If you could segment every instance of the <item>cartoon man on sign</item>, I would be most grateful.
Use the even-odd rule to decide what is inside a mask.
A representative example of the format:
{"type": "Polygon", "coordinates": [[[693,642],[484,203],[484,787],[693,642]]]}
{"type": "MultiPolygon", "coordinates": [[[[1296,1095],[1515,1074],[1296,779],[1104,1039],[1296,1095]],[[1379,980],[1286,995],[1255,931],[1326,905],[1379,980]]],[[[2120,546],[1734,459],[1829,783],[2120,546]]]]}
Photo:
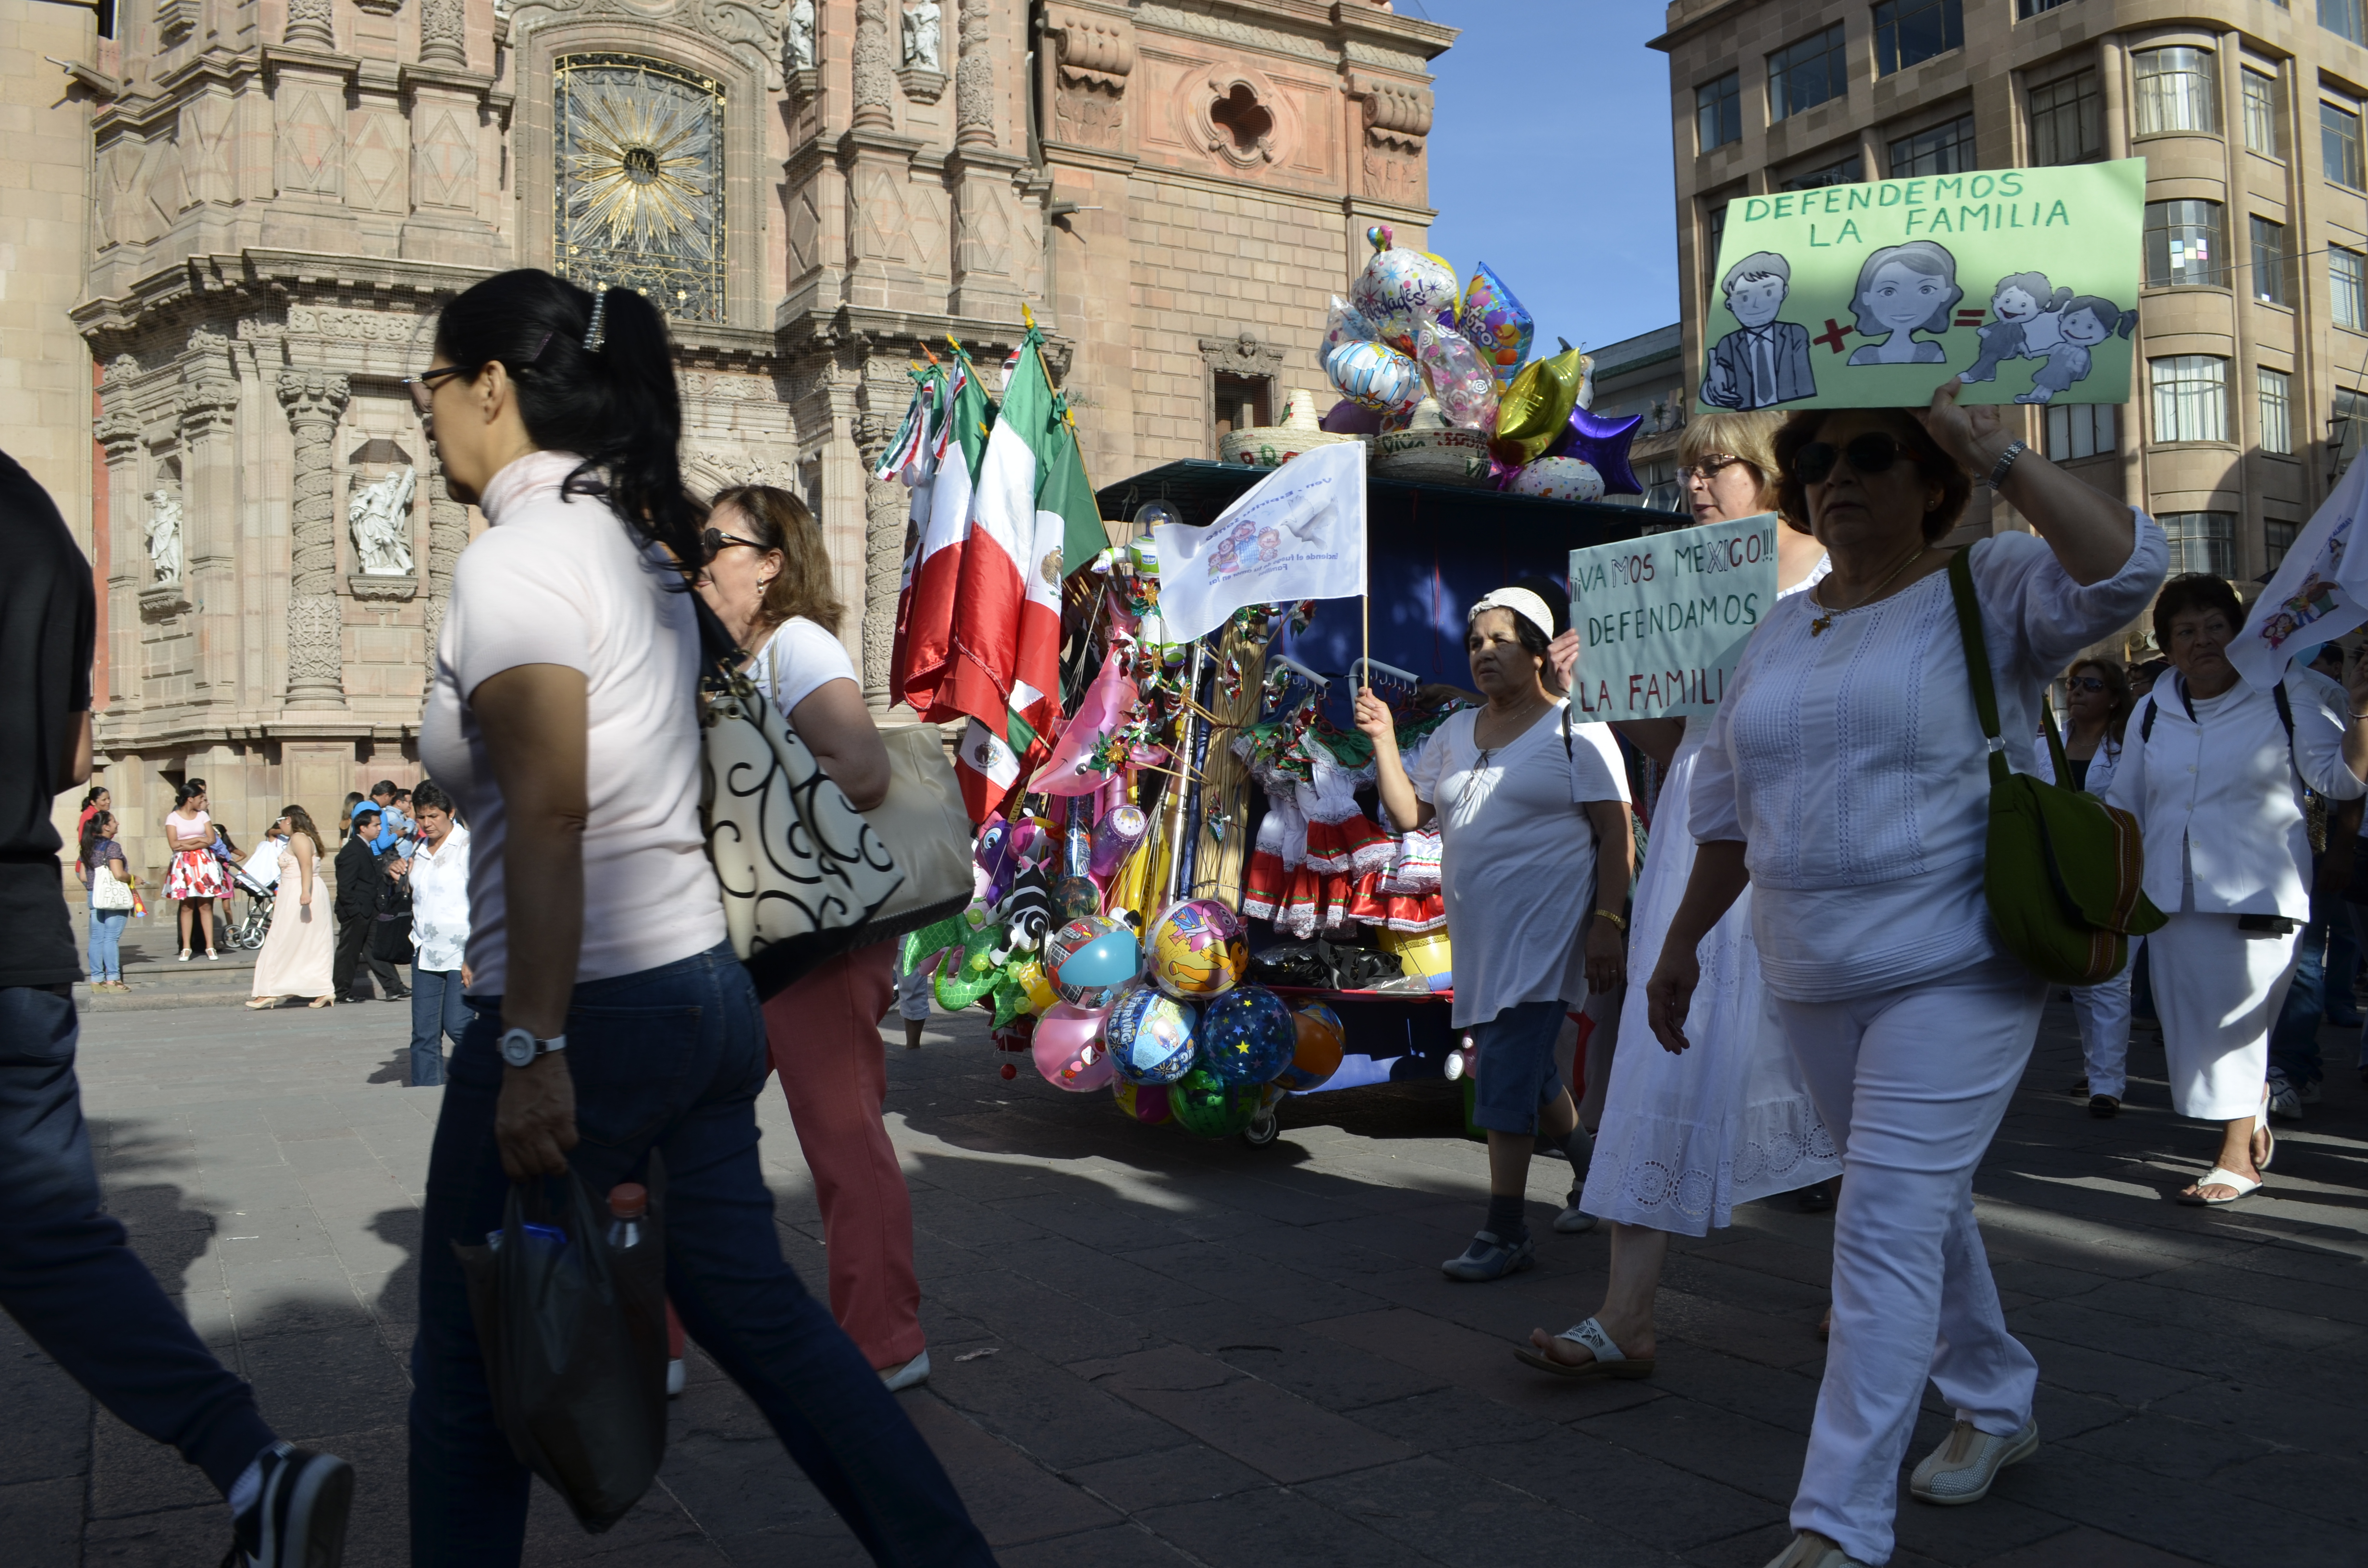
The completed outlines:
{"type": "Polygon", "coordinates": [[[1728,310],[1742,325],[1721,338],[1711,349],[1702,399],[1713,406],[1740,410],[1755,409],[1816,395],[1807,327],[1776,320],[1789,294],[1790,265],[1782,255],[1763,250],[1743,257],[1727,269],[1721,285],[1728,310]]]}

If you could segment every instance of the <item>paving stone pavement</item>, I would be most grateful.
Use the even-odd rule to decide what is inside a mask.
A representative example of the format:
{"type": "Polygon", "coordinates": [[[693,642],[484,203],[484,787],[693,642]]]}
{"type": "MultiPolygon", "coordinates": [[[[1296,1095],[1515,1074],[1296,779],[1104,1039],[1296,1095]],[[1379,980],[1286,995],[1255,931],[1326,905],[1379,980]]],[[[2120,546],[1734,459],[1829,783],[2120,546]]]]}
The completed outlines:
{"type": "MultiPolygon", "coordinates": [[[[1382,1086],[1293,1101],[1280,1142],[1264,1151],[1123,1122],[1107,1100],[998,1078],[982,1028],[941,1016],[919,1052],[890,1049],[890,1123],[913,1187],[934,1381],[902,1397],[1011,1568],[1189,1563],[1757,1568],[1780,1549],[1820,1373],[1830,1223],[1780,1199],[1738,1210],[1733,1229],[1671,1248],[1656,1378],[1621,1385],[1566,1385],[1520,1368],[1507,1352],[1531,1326],[1564,1327],[1599,1303],[1607,1241],[1544,1232],[1568,1170],[1541,1161],[1531,1191],[1541,1267],[1493,1287],[1453,1286],[1437,1272],[1478,1221],[1486,1169],[1443,1085],[1382,1086]]],[[[2175,1207],[2167,1195],[2207,1163],[2211,1136],[2169,1116],[2158,1047],[2136,1046],[2131,1106],[2099,1123],[2063,1092],[2079,1069],[2060,1006],[1977,1184],[1985,1233],[2013,1325],[2040,1358],[2043,1449],[1974,1508],[1901,1507],[1897,1564],[2039,1568],[2360,1564],[2368,1510],[2368,1098],[2352,1066],[2356,1034],[2328,1028],[2328,1101],[2285,1131],[2270,1196],[2223,1212],[2175,1207]]],[[[353,1459],[361,1480],[348,1563],[404,1562],[404,1431],[421,1190],[438,1092],[402,1086],[406,1007],[266,1014],[203,1007],[87,1018],[81,1074],[110,1202],[161,1280],[286,1434],[353,1459]]],[[[114,1421],[0,1319],[0,1559],[14,1567],[214,1564],[225,1518],[199,1473],[114,1421]]],[[[611,1533],[586,1537],[538,1489],[529,1562],[855,1564],[862,1554],[736,1391],[696,1354],[659,1484],[611,1533]]],[[[769,1089],[762,1113],[784,1247],[810,1282],[824,1274],[819,1221],[785,1109],[769,1089]]],[[[1944,1434],[1947,1416],[1929,1402],[1910,1460],[1944,1434]]]]}

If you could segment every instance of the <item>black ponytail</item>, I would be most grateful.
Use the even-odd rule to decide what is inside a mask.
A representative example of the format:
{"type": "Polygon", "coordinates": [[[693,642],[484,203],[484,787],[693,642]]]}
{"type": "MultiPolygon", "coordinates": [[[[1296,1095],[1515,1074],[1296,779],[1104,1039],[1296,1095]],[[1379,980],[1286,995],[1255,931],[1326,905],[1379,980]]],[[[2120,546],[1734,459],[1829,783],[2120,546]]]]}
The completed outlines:
{"type": "Polygon", "coordinates": [[[587,347],[596,309],[596,294],[538,269],[522,268],[497,275],[471,288],[443,308],[435,344],[446,358],[472,371],[499,361],[516,382],[522,422],[539,449],[576,454],[586,460],[564,484],[563,494],[601,496],[642,541],[664,547],[687,566],[700,563],[705,513],[685,490],[678,459],[682,415],[670,339],[660,312],[632,289],[611,288],[598,298],[599,347],[587,347]]]}

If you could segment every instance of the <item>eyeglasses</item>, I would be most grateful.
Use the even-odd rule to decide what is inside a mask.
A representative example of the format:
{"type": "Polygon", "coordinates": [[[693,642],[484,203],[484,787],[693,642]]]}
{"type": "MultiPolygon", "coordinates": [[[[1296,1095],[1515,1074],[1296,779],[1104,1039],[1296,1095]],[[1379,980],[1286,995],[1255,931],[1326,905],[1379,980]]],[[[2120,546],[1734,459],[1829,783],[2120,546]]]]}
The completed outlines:
{"type": "Polygon", "coordinates": [[[476,368],[461,365],[451,365],[427,370],[416,377],[405,377],[402,383],[408,392],[417,412],[424,416],[430,414],[437,382],[445,378],[463,373],[476,368]]]}
{"type": "Polygon", "coordinates": [[[1861,476],[1884,472],[1893,467],[1906,450],[1895,437],[1879,431],[1859,435],[1839,448],[1824,441],[1809,442],[1794,452],[1793,472],[1804,485],[1820,485],[1829,479],[1839,460],[1846,460],[1855,473],[1861,476]]]}
{"type": "Polygon", "coordinates": [[[709,527],[703,530],[702,539],[706,560],[712,562],[726,547],[738,546],[766,551],[774,548],[755,540],[725,533],[718,528],[709,527]]]}
{"type": "Polygon", "coordinates": [[[2092,693],[2102,693],[2108,689],[2108,684],[2100,677],[2091,676],[2073,678],[2066,683],[2069,689],[2092,693]]]}
{"type": "Polygon", "coordinates": [[[1714,481],[1717,474],[1728,467],[1747,460],[1738,456],[1725,453],[1712,453],[1694,463],[1679,468],[1679,476],[1681,481],[1699,481],[1705,483],[1714,481]]]}

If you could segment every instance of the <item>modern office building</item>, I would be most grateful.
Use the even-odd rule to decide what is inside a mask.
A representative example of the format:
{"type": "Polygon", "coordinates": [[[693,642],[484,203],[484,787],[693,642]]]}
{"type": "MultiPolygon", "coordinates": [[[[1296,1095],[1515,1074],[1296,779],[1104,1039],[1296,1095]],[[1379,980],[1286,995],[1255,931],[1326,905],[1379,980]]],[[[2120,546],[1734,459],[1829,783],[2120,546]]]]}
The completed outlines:
{"type": "Polygon", "coordinates": [[[1644,492],[1641,495],[1606,497],[1606,501],[1674,512],[1685,509],[1677,477],[1677,446],[1688,415],[1687,387],[1680,324],[1674,324],[1588,351],[1594,360],[1592,413],[1606,417],[1637,416],[1643,419],[1630,448],[1631,467],[1644,492]]]}
{"type": "MultiPolygon", "coordinates": [[[[2368,6],[2357,0],[1673,0],[1657,46],[1670,57],[1684,361],[1690,387],[1698,386],[1724,208],[1734,197],[1861,180],[2140,157],[2147,164],[2144,281],[2131,404],[2023,411],[2030,439],[2087,478],[2154,513],[2170,534],[2174,570],[2213,570],[2248,585],[2271,570],[2368,432],[2368,165],[2362,119],[2368,90],[2368,6]]],[[[1968,527],[2006,525],[1977,502],[1968,527]]]]}

